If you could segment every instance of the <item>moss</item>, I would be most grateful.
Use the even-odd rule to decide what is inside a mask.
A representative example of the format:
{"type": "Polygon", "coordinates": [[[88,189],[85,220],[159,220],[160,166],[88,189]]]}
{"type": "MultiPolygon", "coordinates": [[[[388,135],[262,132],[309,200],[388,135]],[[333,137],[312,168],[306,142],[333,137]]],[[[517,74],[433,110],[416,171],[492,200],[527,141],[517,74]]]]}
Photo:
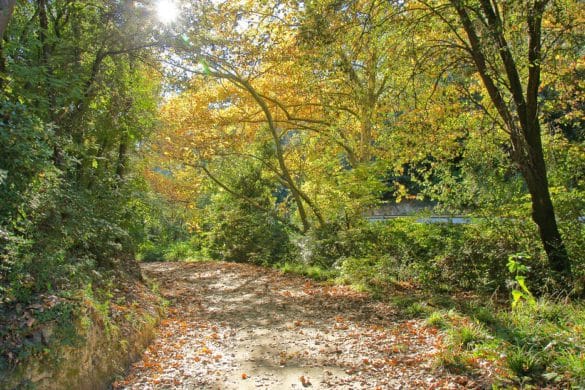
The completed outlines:
{"type": "Polygon", "coordinates": [[[35,348],[28,348],[17,367],[0,372],[0,388],[38,388],[42,389],[89,388],[106,388],[116,374],[121,373],[132,360],[137,358],[153,337],[155,328],[162,313],[163,302],[137,282],[125,280],[124,287],[133,291],[132,297],[139,296],[138,301],[134,300],[135,304],[122,306],[111,302],[128,302],[119,298],[111,299],[113,289],[98,291],[89,287],[78,293],[79,298],[76,303],[59,306],[49,313],[44,313],[42,318],[55,326],[48,346],[41,343],[35,348]]]}

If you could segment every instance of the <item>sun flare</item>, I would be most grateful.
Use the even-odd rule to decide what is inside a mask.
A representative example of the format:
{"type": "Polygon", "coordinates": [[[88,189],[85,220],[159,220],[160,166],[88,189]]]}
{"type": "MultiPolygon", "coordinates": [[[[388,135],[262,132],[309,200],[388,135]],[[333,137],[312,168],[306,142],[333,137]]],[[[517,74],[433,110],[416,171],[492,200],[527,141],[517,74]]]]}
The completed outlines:
{"type": "Polygon", "coordinates": [[[158,18],[162,23],[167,24],[171,23],[175,21],[179,15],[179,9],[175,1],[171,0],[158,0],[156,3],[156,12],[158,18]]]}

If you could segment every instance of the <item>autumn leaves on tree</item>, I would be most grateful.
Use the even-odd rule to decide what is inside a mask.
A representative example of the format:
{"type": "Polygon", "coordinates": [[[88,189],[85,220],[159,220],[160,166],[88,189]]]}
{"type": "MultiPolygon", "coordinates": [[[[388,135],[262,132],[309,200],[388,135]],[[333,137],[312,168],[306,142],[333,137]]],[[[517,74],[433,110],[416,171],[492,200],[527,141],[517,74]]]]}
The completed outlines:
{"type": "MultiPolygon", "coordinates": [[[[169,100],[163,109],[167,133],[158,140],[159,157],[180,176],[188,175],[187,187],[206,179],[253,206],[254,201],[230,186],[229,179],[221,174],[223,164],[260,163],[264,176],[286,189],[290,210],[277,207],[266,211],[286,220],[293,209],[303,232],[344,217],[356,218],[387,190],[382,183],[390,177],[420,170],[411,176],[429,188],[437,182],[432,177],[440,165],[453,167],[461,156],[461,143],[481,136],[485,129],[507,136],[507,145],[501,145],[525,182],[531,198],[532,214],[553,271],[564,278],[572,275],[569,258],[558,229],[548,183],[539,116],[543,75],[552,55],[560,56],[558,48],[571,37],[577,24],[567,18],[567,8],[577,4],[536,1],[513,5],[480,0],[443,2],[423,1],[390,3],[378,1],[328,2],[252,2],[208,4],[189,8],[189,18],[196,19],[199,27],[183,34],[166,61],[170,68],[191,78],[188,89],[169,100]]],[[[393,197],[426,195],[392,179],[393,197]]]]}

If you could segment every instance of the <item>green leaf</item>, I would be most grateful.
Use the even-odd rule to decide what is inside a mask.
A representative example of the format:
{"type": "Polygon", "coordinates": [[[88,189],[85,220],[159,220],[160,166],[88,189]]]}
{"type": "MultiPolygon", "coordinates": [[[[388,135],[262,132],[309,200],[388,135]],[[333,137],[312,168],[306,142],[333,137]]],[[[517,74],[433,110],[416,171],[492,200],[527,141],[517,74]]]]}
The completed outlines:
{"type": "Polygon", "coordinates": [[[200,62],[203,68],[204,73],[207,75],[211,74],[209,66],[206,60],[204,59],[202,59],[201,62],[200,62]]]}
{"type": "Polygon", "coordinates": [[[530,291],[528,289],[525,283],[525,277],[521,276],[517,276],[516,279],[519,285],[525,293],[531,296],[532,295],[530,291]]]}
{"type": "Polygon", "coordinates": [[[515,308],[516,308],[519,303],[520,303],[523,296],[523,294],[522,292],[517,290],[513,290],[512,293],[512,299],[513,297],[512,303],[512,307],[515,308]]]}

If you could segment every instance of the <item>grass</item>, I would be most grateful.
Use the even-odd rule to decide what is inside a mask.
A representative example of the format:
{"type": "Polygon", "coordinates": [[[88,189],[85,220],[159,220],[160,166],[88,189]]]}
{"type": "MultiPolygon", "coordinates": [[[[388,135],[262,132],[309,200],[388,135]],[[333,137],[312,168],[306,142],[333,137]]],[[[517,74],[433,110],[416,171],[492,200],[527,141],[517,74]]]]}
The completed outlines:
{"type": "Polygon", "coordinates": [[[518,348],[514,348],[508,352],[506,359],[506,363],[508,367],[515,376],[517,380],[523,382],[534,377],[536,379],[543,371],[543,364],[537,351],[522,347],[518,348]]]}
{"type": "Polygon", "coordinates": [[[477,345],[487,338],[485,330],[480,325],[472,323],[465,323],[461,325],[456,327],[452,327],[449,331],[450,342],[459,349],[472,350],[477,345]]]}
{"type": "Polygon", "coordinates": [[[441,313],[437,311],[433,311],[427,318],[425,321],[425,325],[429,326],[430,327],[434,327],[440,329],[444,329],[447,325],[447,323],[444,317],[441,313]]]}
{"type": "Polygon", "coordinates": [[[442,330],[447,336],[443,348],[436,357],[436,365],[455,372],[474,369],[472,363],[475,358],[490,360],[499,365],[503,373],[504,385],[508,384],[578,388],[585,388],[585,308],[582,303],[560,302],[542,299],[533,307],[526,306],[515,309],[487,304],[462,304],[457,309],[445,310],[436,310],[429,313],[425,321],[426,325],[442,330]]]}
{"type": "Polygon", "coordinates": [[[426,302],[413,302],[413,303],[407,306],[404,311],[408,316],[415,317],[423,317],[428,314],[431,310],[426,302]]]}
{"type": "Polygon", "coordinates": [[[274,269],[275,268],[285,273],[296,274],[308,277],[315,280],[322,281],[333,281],[338,277],[339,273],[334,269],[329,269],[316,265],[308,265],[303,263],[297,262],[286,262],[284,263],[279,263],[274,265],[274,269]]]}

